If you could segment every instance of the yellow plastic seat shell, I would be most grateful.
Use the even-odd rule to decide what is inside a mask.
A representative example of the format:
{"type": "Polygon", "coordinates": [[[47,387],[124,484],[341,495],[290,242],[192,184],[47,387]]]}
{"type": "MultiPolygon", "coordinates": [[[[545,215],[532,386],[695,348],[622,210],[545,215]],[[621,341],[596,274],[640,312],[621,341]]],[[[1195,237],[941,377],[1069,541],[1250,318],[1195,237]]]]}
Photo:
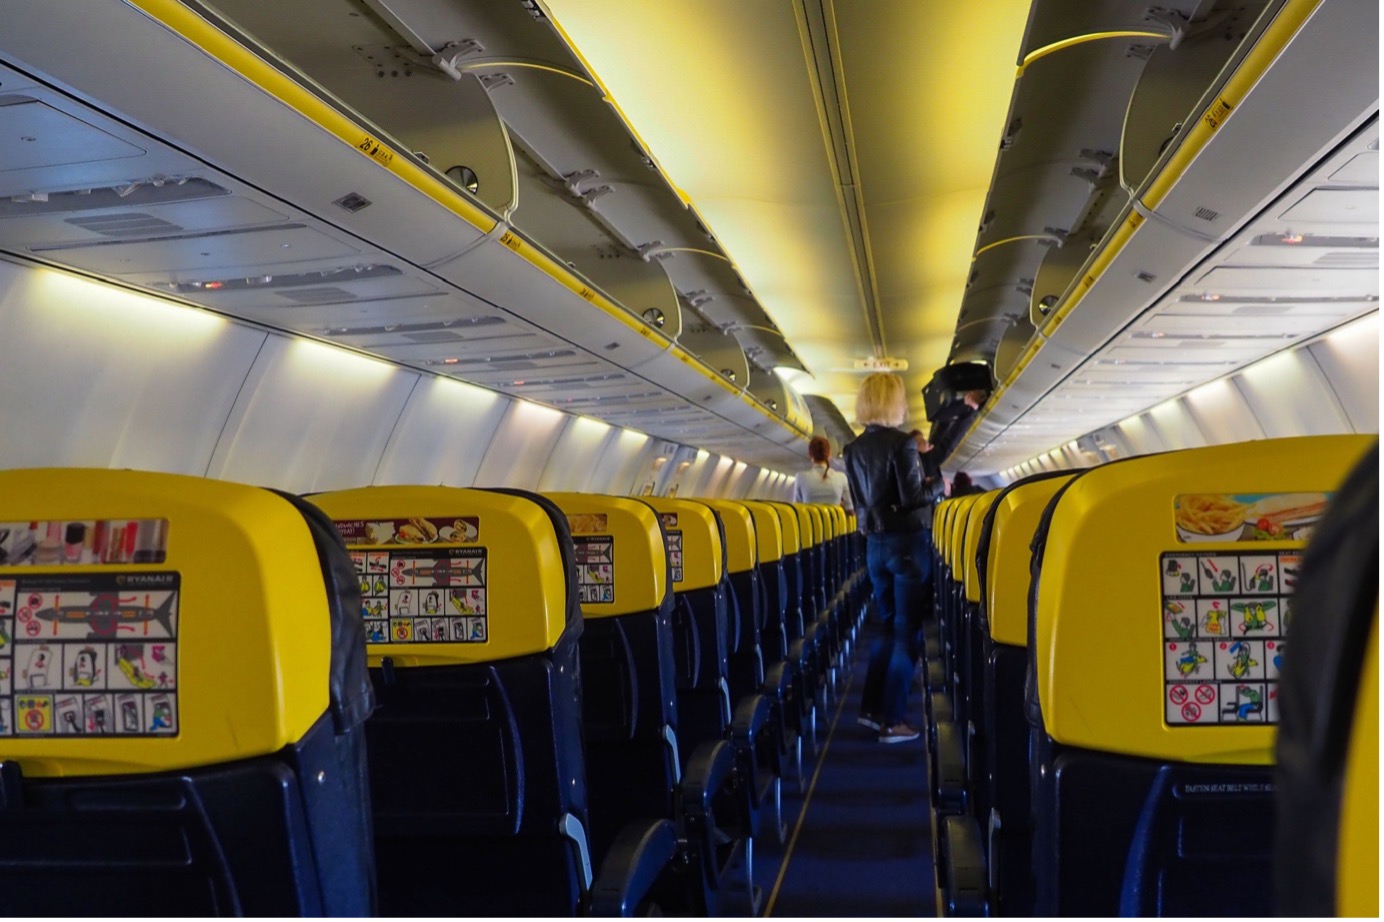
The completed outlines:
{"type": "Polygon", "coordinates": [[[962,502],[962,498],[947,499],[947,505],[939,537],[939,552],[945,565],[950,566],[950,552],[952,533],[952,526],[955,520],[958,507],[962,502]]]}
{"type": "Polygon", "coordinates": [[[966,600],[978,604],[981,600],[980,577],[976,561],[984,519],[989,510],[997,499],[1000,491],[994,490],[979,495],[968,511],[968,521],[965,529],[964,544],[961,557],[966,600]]]}
{"type": "Polygon", "coordinates": [[[816,547],[822,543],[822,523],[820,513],[812,506],[802,503],[795,503],[791,504],[799,518],[800,526],[803,537],[803,545],[810,548],[816,547]]]}
{"type": "Polygon", "coordinates": [[[758,562],[764,564],[773,563],[781,560],[785,552],[785,539],[782,518],[777,510],[769,502],[745,500],[741,504],[748,510],[754,521],[757,556],[758,562]]]}
{"type": "Polygon", "coordinates": [[[1019,485],[1007,494],[996,509],[987,562],[986,609],[990,635],[995,642],[1020,647],[1027,647],[1028,595],[1030,575],[1030,544],[1044,509],[1051,498],[1074,475],[1070,474],[1019,485]]]}
{"type": "Polygon", "coordinates": [[[734,573],[746,572],[753,569],[758,561],[756,530],[753,515],[744,503],[730,500],[708,499],[703,501],[720,515],[725,532],[727,565],[728,571],[734,573]]]}
{"type": "Polygon", "coordinates": [[[435,486],[377,486],[314,495],[307,498],[336,522],[355,557],[388,556],[390,571],[397,561],[404,563],[400,578],[409,583],[406,616],[398,617],[399,588],[388,589],[389,642],[368,643],[369,663],[377,667],[385,655],[401,666],[489,662],[542,652],[554,648],[566,625],[567,598],[560,543],[547,511],[528,498],[478,489],[435,486]],[[485,620],[484,641],[448,642],[424,641],[422,624],[443,621],[451,628],[457,617],[485,620]],[[435,579],[422,573],[436,571],[430,560],[459,560],[471,575],[435,579]],[[438,533],[422,532],[418,525],[405,529],[412,519],[431,521],[438,533]],[[427,592],[440,592],[434,607],[424,603],[427,592]]]}
{"type": "Polygon", "coordinates": [[[798,554],[806,544],[807,539],[802,530],[802,521],[796,509],[789,503],[774,501],[766,501],[765,505],[769,506],[779,518],[783,543],[783,555],[798,554]]]}
{"type": "Polygon", "coordinates": [[[1378,618],[1376,614],[1363,661],[1349,743],[1343,784],[1337,856],[1337,915],[1343,917],[1362,917],[1375,918],[1379,916],[1379,696],[1378,618]]]}
{"type": "MultiPolygon", "coordinates": [[[[91,538],[98,523],[111,527],[163,519],[166,555],[157,563],[28,565],[0,567],[0,593],[46,576],[62,581],[66,605],[96,604],[96,583],[119,578],[122,603],[154,610],[172,599],[165,664],[171,660],[172,734],[131,736],[65,735],[15,735],[4,739],[5,759],[17,760],[31,777],[145,773],[197,767],[273,753],[301,739],[328,708],[331,631],[327,595],[312,534],[302,514],[284,498],[255,487],[180,475],[116,470],[38,469],[0,471],[0,523],[87,523],[86,536],[91,538]],[[175,590],[140,589],[141,579],[166,588],[177,574],[175,590]]],[[[11,630],[4,654],[15,698],[48,699],[55,725],[69,678],[91,697],[103,693],[97,676],[88,688],[55,657],[45,687],[32,686],[25,672],[33,667],[29,630],[11,630]]],[[[43,640],[85,627],[34,614],[28,623],[40,625],[43,640]]],[[[158,687],[108,676],[104,693],[115,695],[128,683],[132,694],[159,694],[158,687]]],[[[121,640],[153,642],[165,628],[142,619],[121,640]]],[[[151,645],[142,678],[152,682],[159,665],[151,645]]],[[[79,647],[107,646],[93,631],[79,647]]],[[[52,612],[67,611],[54,599],[52,612]]]]}
{"type": "Polygon", "coordinates": [[[703,501],[650,496],[643,499],[661,516],[666,531],[675,592],[716,587],[722,579],[724,549],[716,516],[711,507],[703,501]]]}
{"type": "MultiPolygon", "coordinates": [[[[583,493],[556,492],[543,494],[566,514],[574,543],[598,549],[609,545],[612,558],[611,569],[613,596],[610,600],[598,600],[593,592],[580,602],[584,618],[598,618],[645,612],[659,608],[669,589],[666,552],[657,514],[645,500],[583,493]]],[[[583,566],[579,549],[578,568],[583,566]]]]}
{"type": "Polygon", "coordinates": [[[1034,639],[1039,700],[1047,733],[1058,742],[1083,748],[1174,761],[1271,765],[1275,727],[1270,724],[1175,726],[1167,724],[1161,569],[1163,555],[1238,552],[1264,554],[1300,550],[1301,540],[1181,543],[1175,523],[1175,500],[1185,494],[1259,495],[1334,491],[1374,440],[1374,436],[1325,436],[1267,440],[1193,449],[1133,459],[1092,469],[1071,484],[1052,516],[1038,590],[1034,639]]]}
{"type": "Polygon", "coordinates": [[[979,494],[973,494],[959,498],[953,520],[950,526],[947,550],[947,559],[953,582],[962,583],[963,575],[962,553],[970,508],[979,500],[979,494]]]}

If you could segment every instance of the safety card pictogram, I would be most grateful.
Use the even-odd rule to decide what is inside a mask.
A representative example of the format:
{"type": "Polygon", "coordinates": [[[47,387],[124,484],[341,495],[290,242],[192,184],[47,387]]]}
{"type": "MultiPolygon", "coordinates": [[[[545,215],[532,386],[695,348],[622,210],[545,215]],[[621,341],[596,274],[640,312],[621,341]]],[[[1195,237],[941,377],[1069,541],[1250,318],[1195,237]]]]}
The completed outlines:
{"type": "Polygon", "coordinates": [[[614,538],[610,536],[575,536],[573,540],[578,575],[579,601],[583,603],[614,603],[614,559],[613,550],[614,538]]]}
{"type": "Polygon", "coordinates": [[[0,736],[84,737],[89,736],[160,737],[178,734],[177,655],[180,574],[171,572],[147,573],[53,574],[0,578],[0,736]]]}
{"type": "Polygon", "coordinates": [[[1285,635],[1292,616],[1291,601],[1301,566],[1301,551],[1251,551],[1208,553],[1164,553],[1160,559],[1162,637],[1164,646],[1164,699],[1166,724],[1180,726],[1216,724],[1276,724],[1278,720],[1278,681],[1286,647],[1285,635]]]}
{"type": "Polygon", "coordinates": [[[489,637],[487,613],[487,549],[483,547],[452,548],[412,547],[383,550],[352,549],[350,553],[360,585],[367,643],[485,643],[489,637]]]}

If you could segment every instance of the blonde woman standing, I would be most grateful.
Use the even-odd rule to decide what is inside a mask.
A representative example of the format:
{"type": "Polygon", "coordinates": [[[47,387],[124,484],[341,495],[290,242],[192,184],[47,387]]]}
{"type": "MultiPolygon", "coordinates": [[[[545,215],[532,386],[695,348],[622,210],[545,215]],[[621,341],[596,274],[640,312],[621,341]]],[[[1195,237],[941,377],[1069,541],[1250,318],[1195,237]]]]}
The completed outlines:
{"type": "Polygon", "coordinates": [[[822,436],[815,436],[809,441],[808,452],[814,468],[796,474],[792,497],[794,502],[842,506],[848,513],[854,510],[845,474],[830,468],[831,448],[829,440],[822,436]]]}
{"type": "Polygon", "coordinates": [[[907,410],[903,381],[892,374],[874,373],[862,382],[856,401],[856,421],[865,425],[864,433],[843,448],[847,476],[861,530],[867,535],[867,566],[883,627],[871,650],[858,723],[878,731],[881,743],[907,742],[917,738],[920,732],[904,721],[917,656],[920,625],[928,604],[929,556],[931,505],[925,486],[919,453],[931,448],[921,437],[901,429],[907,410]]]}

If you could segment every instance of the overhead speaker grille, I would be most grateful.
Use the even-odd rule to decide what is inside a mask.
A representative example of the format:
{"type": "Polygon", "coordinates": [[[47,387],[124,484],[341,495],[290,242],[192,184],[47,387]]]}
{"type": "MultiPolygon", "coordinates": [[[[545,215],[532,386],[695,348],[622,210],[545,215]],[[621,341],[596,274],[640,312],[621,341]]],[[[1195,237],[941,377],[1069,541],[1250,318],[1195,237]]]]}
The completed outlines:
{"type": "Polygon", "coordinates": [[[358,296],[351,292],[338,287],[325,286],[323,287],[283,290],[276,292],[280,297],[298,304],[323,304],[357,300],[358,296]]]}
{"type": "Polygon", "coordinates": [[[455,342],[463,340],[462,336],[449,331],[429,331],[425,332],[406,332],[402,334],[404,338],[417,343],[432,343],[455,342]]]}
{"type": "Polygon", "coordinates": [[[100,215],[63,219],[65,223],[105,236],[115,238],[140,237],[148,235],[184,231],[183,227],[148,214],[135,212],[100,215]]]}

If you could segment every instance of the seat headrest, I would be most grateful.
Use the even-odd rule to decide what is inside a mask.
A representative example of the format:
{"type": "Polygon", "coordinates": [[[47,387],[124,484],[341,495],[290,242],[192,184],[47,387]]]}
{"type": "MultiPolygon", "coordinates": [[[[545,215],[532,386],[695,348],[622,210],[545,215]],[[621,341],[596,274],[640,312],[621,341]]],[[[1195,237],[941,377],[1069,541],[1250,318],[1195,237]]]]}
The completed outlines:
{"type": "Polygon", "coordinates": [[[981,600],[980,575],[976,560],[984,518],[998,497],[1001,491],[994,490],[983,494],[979,494],[968,510],[968,519],[964,532],[964,542],[960,555],[964,587],[967,600],[978,604],[981,600]]]}
{"type": "Polygon", "coordinates": [[[785,552],[785,540],[782,520],[777,510],[767,502],[753,501],[744,501],[743,505],[749,512],[754,520],[758,562],[764,564],[773,563],[781,560],[785,552]]]}
{"type": "Polygon", "coordinates": [[[765,501],[765,505],[771,508],[779,518],[783,543],[783,552],[785,556],[798,554],[805,545],[805,538],[802,521],[797,511],[791,504],[777,501],[765,501]]]}
{"type": "Polygon", "coordinates": [[[1057,477],[1048,477],[1008,487],[993,508],[992,530],[987,554],[986,607],[990,636],[995,642],[1020,647],[1027,647],[1030,546],[1037,525],[1048,502],[1074,475],[1068,473],[1057,477]]]}
{"type": "Polygon", "coordinates": [[[959,498],[952,520],[949,525],[949,533],[946,551],[947,561],[951,571],[953,581],[960,583],[963,578],[962,555],[969,511],[979,499],[978,493],[959,498]]]}
{"type": "Polygon", "coordinates": [[[743,503],[736,501],[711,499],[702,501],[716,511],[722,522],[726,543],[727,568],[729,572],[738,573],[752,571],[758,561],[754,520],[750,511],[743,503]]]}
{"type": "Polygon", "coordinates": [[[400,666],[482,663],[541,653],[556,647],[576,614],[569,600],[563,544],[565,538],[542,506],[527,497],[474,489],[431,486],[379,486],[313,495],[307,499],[330,516],[349,549],[362,592],[362,608],[371,665],[378,665],[386,656],[400,666]]]}
{"type": "Polygon", "coordinates": [[[671,567],[661,523],[653,508],[643,499],[566,492],[544,494],[566,514],[576,551],[581,607],[584,618],[599,618],[659,610],[672,593],[671,567]]]}
{"type": "Polygon", "coordinates": [[[1374,439],[1368,436],[1324,436],[1269,440],[1186,450],[1132,459],[1092,469],[1071,481],[1052,509],[1034,603],[1033,636],[1037,698],[1047,732],[1060,743],[1132,755],[1191,762],[1270,764],[1278,712],[1277,689],[1286,623],[1291,626],[1292,596],[1305,542],[1331,495],[1374,439]]]}
{"type": "Polygon", "coordinates": [[[800,516],[805,514],[805,534],[807,533],[806,529],[810,527],[812,539],[810,545],[814,547],[822,544],[826,537],[825,517],[820,507],[815,505],[803,503],[797,503],[793,505],[799,510],[800,516]]]}
{"type": "Polygon", "coordinates": [[[725,545],[717,513],[702,501],[649,496],[643,499],[660,517],[665,533],[674,591],[680,592],[713,587],[719,584],[724,573],[725,545]]]}
{"type": "Polygon", "coordinates": [[[4,722],[5,751],[31,775],[129,774],[189,768],[274,753],[299,740],[331,709],[340,730],[367,716],[372,706],[353,581],[333,593],[324,576],[345,552],[331,539],[318,543],[312,524],[292,502],[268,490],[181,475],[111,470],[54,469],[0,471],[0,680],[0,721],[4,722]]]}

